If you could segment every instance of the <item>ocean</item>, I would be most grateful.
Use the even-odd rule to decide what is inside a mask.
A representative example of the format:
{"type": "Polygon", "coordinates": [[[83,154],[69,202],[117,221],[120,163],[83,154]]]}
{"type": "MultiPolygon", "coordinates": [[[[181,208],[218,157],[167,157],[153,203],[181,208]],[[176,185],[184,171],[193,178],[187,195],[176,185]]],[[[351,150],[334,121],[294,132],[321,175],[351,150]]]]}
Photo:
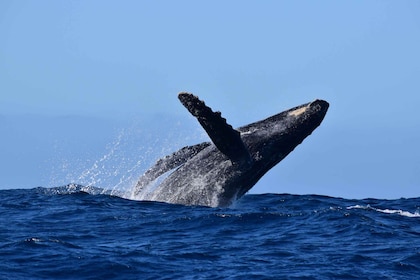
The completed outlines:
{"type": "Polygon", "coordinates": [[[246,195],[229,208],[195,207],[154,202],[129,200],[118,194],[95,188],[85,188],[78,185],[53,188],[0,190],[0,279],[248,279],[420,279],[420,198],[388,200],[374,199],[354,200],[314,195],[267,194],[246,195]]]}

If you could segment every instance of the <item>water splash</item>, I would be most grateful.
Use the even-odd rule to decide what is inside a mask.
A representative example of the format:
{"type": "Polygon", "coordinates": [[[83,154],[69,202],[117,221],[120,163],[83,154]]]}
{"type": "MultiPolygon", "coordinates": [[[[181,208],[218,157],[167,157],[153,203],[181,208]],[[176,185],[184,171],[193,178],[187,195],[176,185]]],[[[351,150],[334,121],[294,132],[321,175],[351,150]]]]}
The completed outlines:
{"type": "MultiPolygon", "coordinates": [[[[201,129],[194,123],[196,128],[192,130],[189,125],[172,118],[171,120],[166,120],[158,119],[153,121],[157,124],[143,120],[133,120],[130,126],[118,130],[113,141],[108,144],[105,148],[105,153],[93,162],[88,159],[61,159],[61,168],[54,177],[54,181],[52,186],[73,184],[102,188],[107,192],[130,199],[140,199],[137,197],[133,197],[133,189],[140,176],[159,158],[171,153],[184,146],[189,144],[207,140],[201,129]]],[[[147,187],[148,193],[159,184],[164,176],[147,187]]],[[[139,198],[142,199],[147,199],[146,192],[139,198]]]]}
{"type": "MultiPolygon", "coordinates": [[[[103,179],[99,176],[106,173],[105,165],[107,161],[109,161],[116,152],[121,144],[121,140],[124,134],[124,131],[122,131],[118,136],[116,141],[112,145],[108,152],[98,160],[96,160],[92,166],[84,171],[77,179],[77,182],[87,182],[83,184],[88,186],[92,186],[100,184],[103,179]]],[[[118,169],[113,170],[114,176],[118,174],[118,169]]]]}

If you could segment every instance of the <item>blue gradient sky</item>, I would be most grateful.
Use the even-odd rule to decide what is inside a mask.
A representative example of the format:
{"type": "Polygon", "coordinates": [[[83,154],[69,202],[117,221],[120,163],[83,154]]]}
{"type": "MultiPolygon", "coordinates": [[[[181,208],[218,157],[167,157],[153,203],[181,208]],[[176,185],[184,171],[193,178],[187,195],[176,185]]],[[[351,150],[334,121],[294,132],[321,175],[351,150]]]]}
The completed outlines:
{"type": "MultiPolygon", "coordinates": [[[[124,120],[140,114],[171,114],[182,116],[190,122],[189,115],[175,97],[179,91],[188,91],[197,94],[216,110],[220,110],[234,127],[261,119],[290,107],[319,98],[326,99],[332,105],[323,125],[254,188],[253,192],[313,193],[349,197],[365,197],[392,198],[420,196],[420,119],[418,107],[420,103],[420,1],[211,1],[204,3],[200,1],[9,1],[0,1],[0,115],[10,118],[19,115],[41,115],[53,118],[69,115],[124,120]]],[[[12,144],[11,150],[21,148],[12,144]]]]}

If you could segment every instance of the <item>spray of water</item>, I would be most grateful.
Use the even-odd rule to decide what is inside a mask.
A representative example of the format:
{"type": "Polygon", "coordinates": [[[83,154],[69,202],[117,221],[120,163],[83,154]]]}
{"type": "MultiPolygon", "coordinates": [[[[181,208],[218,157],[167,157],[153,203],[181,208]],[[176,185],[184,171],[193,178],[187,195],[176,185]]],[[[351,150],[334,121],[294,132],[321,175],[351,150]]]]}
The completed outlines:
{"type": "Polygon", "coordinates": [[[102,194],[109,194],[123,197],[128,199],[145,200],[150,199],[149,195],[169,173],[165,174],[147,186],[142,193],[133,196],[133,189],[140,176],[159,158],[171,153],[184,146],[189,144],[207,140],[201,129],[197,126],[193,129],[187,129],[190,127],[183,127],[184,123],[180,122],[176,122],[171,125],[165,124],[171,128],[159,130],[155,128],[153,132],[148,131],[144,121],[140,123],[134,123],[130,127],[120,129],[117,133],[113,141],[106,146],[105,153],[92,163],[87,160],[73,160],[63,159],[61,166],[61,173],[66,173],[65,178],[69,187],[81,185],[85,186],[87,191],[99,188],[103,190],[102,194]],[[80,170],[73,167],[87,166],[80,170]]]}

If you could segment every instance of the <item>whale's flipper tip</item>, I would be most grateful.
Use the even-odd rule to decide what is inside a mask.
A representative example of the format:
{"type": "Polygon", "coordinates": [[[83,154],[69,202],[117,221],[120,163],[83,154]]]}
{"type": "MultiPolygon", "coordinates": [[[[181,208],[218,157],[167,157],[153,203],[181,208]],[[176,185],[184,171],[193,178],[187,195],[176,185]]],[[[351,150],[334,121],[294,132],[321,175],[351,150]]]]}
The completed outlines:
{"type": "Polygon", "coordinates": [[[250,162],[251,158],[248,150],[245,146],[241,138],[240,133],[227,123],[226,119],[222,117],[220,112],[215,112],[196,96],[190,93],[182,92],[177,96],[181,102],[194,117],[196,117],[211,139],[215,146],[233,162],[250,162]]]}

